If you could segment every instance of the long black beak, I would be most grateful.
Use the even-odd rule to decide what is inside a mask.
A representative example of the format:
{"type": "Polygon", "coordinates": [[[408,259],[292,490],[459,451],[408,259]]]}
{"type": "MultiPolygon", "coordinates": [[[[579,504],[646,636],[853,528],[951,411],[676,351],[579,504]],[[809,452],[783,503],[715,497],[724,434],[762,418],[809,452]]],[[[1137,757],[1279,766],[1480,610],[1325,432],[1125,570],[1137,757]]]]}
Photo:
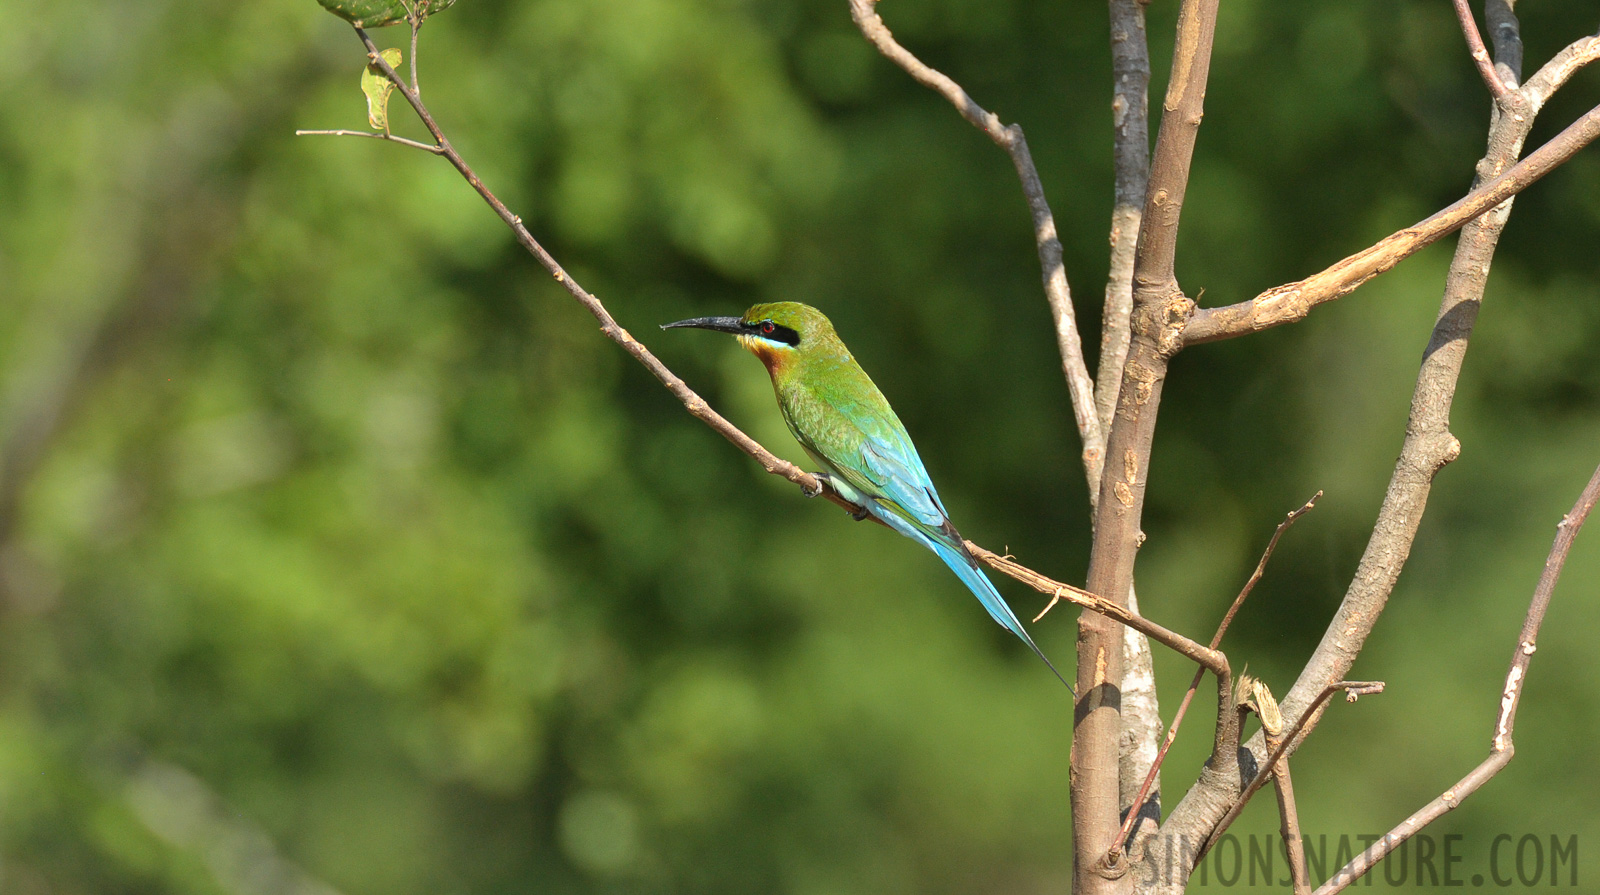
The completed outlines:
{"type": "Polygon", "coordinates": [[[723,316],[687,319],[662,325],[662,329],[687,327],[704,329],[734,334],[746,333],[750,330],[739,317],[723,316]]]}

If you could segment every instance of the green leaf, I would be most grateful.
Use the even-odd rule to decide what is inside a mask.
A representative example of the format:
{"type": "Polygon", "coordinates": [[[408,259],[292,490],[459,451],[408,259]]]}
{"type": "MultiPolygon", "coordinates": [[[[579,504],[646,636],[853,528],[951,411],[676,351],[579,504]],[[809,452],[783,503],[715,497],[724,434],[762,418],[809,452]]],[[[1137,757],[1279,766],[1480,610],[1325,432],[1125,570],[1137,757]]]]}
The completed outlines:
{"type": "Polygon", "coordinates": [[[380,27],[406,21],[408,4],[423,19],[452,5],[456,0],[317,0],[323,7],[358,27],[369,28],[380,27]]]}
{"type": "MultiPolygon", "coordinates": [[[[395,85],[375,62],[370,62],[363,71],[361,78],[361,88],[368,101],[369,124],[375,129],[388,133],[387,103],[395,85]]],[[[402,62],[402,51],[398,48],[389,48],[381,51],[382,58],[394,69],[402,62]]]]}
{"type": "Polygon", "coordinates": [[[457,0],[417,0],[414,4],[421,18],[425,19],[429,16],[448,8],[454,4],[457,0]]]}

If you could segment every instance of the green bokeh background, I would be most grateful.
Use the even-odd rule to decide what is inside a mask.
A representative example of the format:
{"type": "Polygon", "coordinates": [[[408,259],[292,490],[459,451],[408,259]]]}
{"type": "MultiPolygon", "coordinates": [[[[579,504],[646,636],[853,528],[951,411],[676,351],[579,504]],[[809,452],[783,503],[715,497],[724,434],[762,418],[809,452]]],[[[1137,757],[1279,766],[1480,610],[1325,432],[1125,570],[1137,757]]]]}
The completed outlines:
{"type": "MultiPolygon", "coordinates": [[[[1072,707],[1058,684],[924,551],[771,477],[690,416],[541,271],[444,161],[379,141],[292,136],[296,128],[364,127],[360,44],[311,0],[0,5],[0,421],[6,437],[39,429],[34,407],[60,406],[60,426],[28,463],[0,560],[0,891],[7,893],[795,893],[1061,893],[1070,885],[1067,765],[1072,707]]],[[[823,307],[902,415],[964,533],[1061,579],[1082,580],[1087,560],[1087,497],[1026,213],[1010,162],[980,134],[863,44],[840,0],[465,0],[424,29],[425,98],[462,153],[577,278],[719,409],[773,449],[798,461],[758,363],[715,335],[654,330],[656,323],[791,298],[823,307]]],[[[1592,148],[1517,200],[1454,408],[1463,457],[1441,474],[1412,561],[1355,674],[1389,682],[1385,695],[1334,708],[1295,764],[1306,831],[1333,837],[1383,831],[1482,759],[1517,627],[1557,522],[1600,457],[1600,159],[1592,148]]],[[[1328,495],[1288,538],[1228,640],[1230,656],[1282,693],[1316,642],[1358,560],[1402,436],[1408,397],[1452,248],[1447,240],[1297,326],[1187,351],[1174,363],[1153,460],[1138,588],[1148,614],[1193,636],[1208,635],[1281,515],[1320,488],[1328,495]]],[[[1488,104],[1445,2],[1370,0],[1318,5],[1226,2],[1180,245],[1182,284],[1217,305],[1305,275],[1458,197],[1481,150],[1488,104]]],[[[1107,21],[1103,3],[1011,0],[893,0],[881,9],[897,37],[1027,134],[1060,224],[1082,325],[1097,334],[1111,194],[1107,21]]],[[[1509,769],[1434,829],[1461,836],[1459,877],[1486,872],[1495,834],[1577,837],[1577,888],[1598,888],[1600,532],[1580,538],[1539,645],[1509,769]]],[[[1590,4],[1566,0],[1528,5],[1522,24],[1532,64],[1595,27],[1590,4]]],[[[1165,775],[1169,808],[1204,760],[1205,693],[1165,775]]],[[[1534,143],[1595,102],[1600,75],[1586,72],[1549,105],[1534,143]]],[[[1070,664],[1075,627],[1060,610],[1034,628],[1043,649],[1070,664]]],[[[1175,4],[1150,9],[1160,97],[1175,4]]],[[[1192,669],[1158,653],[1167,718],[1192,669]]],[[[1264,796],[1235,829],[1268,836],[1277,816],[1264,796]]],[[[1020,615],[1039,609],[1038,595],[1002,581],[1020,615]]],[[[423,136],[403,108],[393,109],[397,133],[423,136]]]]}

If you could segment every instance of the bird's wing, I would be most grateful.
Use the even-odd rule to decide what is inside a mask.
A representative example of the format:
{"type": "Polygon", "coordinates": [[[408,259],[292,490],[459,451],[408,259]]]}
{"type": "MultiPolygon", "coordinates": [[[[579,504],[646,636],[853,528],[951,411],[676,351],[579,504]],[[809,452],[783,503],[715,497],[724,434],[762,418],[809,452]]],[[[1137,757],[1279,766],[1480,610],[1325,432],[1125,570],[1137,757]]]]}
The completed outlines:
{"type": "Polygon", "coordinates": [[[908,439],[902,445],[888,439],[880,439],[870,435],[861,442],[860,453],[865,468],[876,485],[879,498],[899,508],[913,521],[934,529],[942,529],[947,522],[947,515],[919,458],[908,439]]]}
{"type": "MultiPolygon", "coordinates": [[[[830,396],[822,398],[834,412],[830,415],[835,426],[848,426],[856,437],[829,439],[841,447],[852,442],[854,457],[845,456],[828,463],[856,489],[875,498],[889,511],[930,532],[940,532],[948,526],[947,514],[912,442],[897,418],[867,406],[830,396]]],[[[811,452],[826,456],[811,445],[807,445],[811,452]]]]}

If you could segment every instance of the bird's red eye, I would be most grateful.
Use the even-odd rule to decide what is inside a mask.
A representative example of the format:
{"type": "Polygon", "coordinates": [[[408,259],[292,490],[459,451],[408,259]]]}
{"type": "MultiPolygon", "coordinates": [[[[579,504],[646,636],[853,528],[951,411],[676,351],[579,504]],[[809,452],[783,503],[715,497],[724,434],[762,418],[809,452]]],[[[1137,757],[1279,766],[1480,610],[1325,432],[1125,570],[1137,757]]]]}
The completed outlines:
{"type": "Polygon", "coordinates": [[[773,322],[769,321],[763,321],[761,325],[761,332],[765,335],[771,335],[775,330],[775,326],[773,322]]]}

